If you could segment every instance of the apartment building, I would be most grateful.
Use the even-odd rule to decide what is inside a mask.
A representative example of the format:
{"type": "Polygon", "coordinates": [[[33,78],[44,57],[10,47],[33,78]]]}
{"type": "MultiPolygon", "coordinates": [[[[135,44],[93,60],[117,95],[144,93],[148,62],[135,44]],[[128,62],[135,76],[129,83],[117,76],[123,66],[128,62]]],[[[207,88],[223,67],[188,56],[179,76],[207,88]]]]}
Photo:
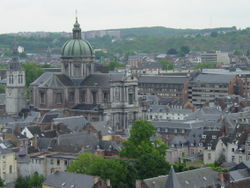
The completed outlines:
{"type": "Polygon", "coordinates": [[[241,79],[234,75],[229,75],[209,74],[200,74],[194,78],[189,82],[188,93],[188,98],[190,102],[196,106],[201,106],[210,102],[213,102],[217,97],[221,97],[231,95],[242,95],[243,93],[243,83],[241,79]]]}
{"type": "Polygon", "coordinates": [[[162,97],[166,97],[180,99],[185,100],[187,99],[188,89],[188,85],[189,77],[185,76],[173,76],[153,75],[144,75],[139,77],[139,91],[138,93],[142,95],[148,95],[146,94],[156,95],[162,97]]]}

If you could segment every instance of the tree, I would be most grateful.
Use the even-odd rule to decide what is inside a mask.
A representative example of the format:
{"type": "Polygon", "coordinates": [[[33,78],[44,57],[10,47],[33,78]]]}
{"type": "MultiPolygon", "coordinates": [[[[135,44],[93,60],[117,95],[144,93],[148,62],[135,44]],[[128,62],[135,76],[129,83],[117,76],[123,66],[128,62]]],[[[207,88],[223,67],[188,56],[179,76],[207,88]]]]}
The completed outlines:
{"type": "Polygon", "coordinates": [[[4,185],[4,181],[0,176],[0,187],[4,186],[5,184],[4,185]]]}
{"type": "Polygon", "coordinates": [[[112,187],[117,188],[127,188],[134,187],[136,174],[136,171],[133,165],[126,161],[119,160],[115,159],[104,159],[103,157],[94,155],[95,154],[87,153],[83,153],[85,154],[81,154],[69,167],[68,170],[71,172],[86,174],[96,176],[100,176],[102,179],[107,180],[105,179],[110,179],[112,187]]]}
{"type": "Polygon", "coordinates": [[[190,52],[190,48],[187,46],[181,46],[180,49],[179,54],[180,56],[184,56],[190,52]]]}
{"type": "Polygon", "coordinates": [[[125,67],[126,66],[115,61],[110,62],[108,65],[106,65],[110,71],[112,71],[116,69],[117,68],[125,67]]]}
{"type": "Polygon", "coordinates": [[[37,79],[44,71],[40,66],[35,63],[30,62],[28,63],[23,64],[23,67],[25,71],[26,77],[26,86],[28,87],[30,84],[31,83],[37,79]]]}
{"type": "Polygon", "coordinates": [[[174,65],[172,64],[173,63],[168,60],[161,60],[159,61],[161,64],[163,69],[166,70],[173,70],[174,69],[174,65]]]}
{"type": "Polygon", "coordinates": [[[216,63],[209,62],[207,63],[203,63],[199,64],[194,67],[195,70],[200,69],[205,69],[203,68],[211,69],[216,68],[216,63]]]}
{"type": "Polygon", "coordinates": [[[5,93],[5,86],[4,85],[0,85],[0,93],[5,93]]]}
{"type": "Polygon", "coordinates": [[[15,188],[31,188],[30,184],[29,183],[29,178],[28,177],[24,178],[20,176],[21,177],[18,177],[15,184],[15,188]]]}
{"type": "Polygon", "coordinates": [[[144,179],[154,177],[156,177],[160,175],[164,175],[167,174],[170,168],[170,167],[169,163],[166,162],[164,157],[150,153],[148,153],[143,155],[142,155],[136,160],[135,167],[137,170],[137,175],[139,179],[144,179]]]}
{"type": "Polygon", "coordinates": [[[39,188],[43,185],[42,184],[45,180],[44,176],[40,175],[36,172],[33,174],[32,175],[29,180],[29,183],[32,188],[39,188]]]}
{"type": "Polygon", "coordinates": [[[213,37],[217,37],[218,36],[218,32],[216,31],[212,31],[214,32],[211,32],[210,36],[213,37]]]}
{"type": "Polygon", "coordinates": [[[167,52],[167,54],[172,55],[176,55],[178,53],[176,49],[174,48],[170,48],[167,52]]]}
{"type": "Polygon", "coordinates": [[[144,120],[137,120],[133,125],[130,132],[130,136],[128,140],[123,143],[124,148],[123,149],[120,153],[121,156],[132,158],[137,158],[143,154],[152,153],[162,156],[165,156],[166,146],[160,139],[157,139],[152,141],[151,138],[156,135],[156,131],[151,122],[144,120]]]}
{"type": "Polygon", "coordinates": [[[40,175],[36,172],[30,176],[26,177],[19,176],[17,179],[15,184],[15,188],[42,188],[42,183],[44,182],[45,178],[41,175],[40,175]]]}
{"type": "Polygon", "coordinates": [[[235,50],[234,53],[234,55],[239,56],[243,56],[243,52],[240,50],[235,50]]]}

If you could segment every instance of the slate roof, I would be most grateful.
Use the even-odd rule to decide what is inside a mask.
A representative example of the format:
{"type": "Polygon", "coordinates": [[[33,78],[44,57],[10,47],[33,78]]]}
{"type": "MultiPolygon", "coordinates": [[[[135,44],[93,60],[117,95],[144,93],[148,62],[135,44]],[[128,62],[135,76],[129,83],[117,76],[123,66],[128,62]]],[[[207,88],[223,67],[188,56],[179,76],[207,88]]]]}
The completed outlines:
{"type": "Polygon", "coordinates": [[[41,130],[39,126],[30,126],[26,128],[33,134],[31,135],[36,135],[41,136],[41,130]]]}
{"type": "Polygon", "coordinates": [[[107,121],[96,121],[94,122],[90,122],[90,125],[93,126],[94,129],[96,129],[96,131],[101,132],[102,137],[103,136],[107,135],[111,135],[112,134],[112,130],[111,125],[110,127],[107,121]]]}
{"type": "Polygon", "coordinates": [[[164,105],[150,105],[148,109],[149,112],[153,112],[156,113],[163,112],[161,113],[165,112],[166,113],[170,110],[164,105]]]}
{"type": "Polygon", "coordinates": [[[194,78],[191,82],[206,83],[216,83],[220,84],[223,83],[228,84],[236,77],[233,75],[226,75],[210,74],[200,74],[194,78]]]}
{"type": "Polygon", "coordinates": [[[59,118],[55,118],[54,117],[53,122],[57,124],[61,123],[67,126],[67,128],[68,128],[72,131],[77,131],[82,130],[85,125],[87,122],[87,121],[84,116],[72,116],[70,117],[59,118]]]}
{"type": "Polygon", "coordinates": [[[207,136],[206,137],[201,139],[201,142],[206,149],[209,147],[211,147],[212,151],[213,150],[215,149],[217,144],[220,137],[221,135],[222,137],[222,132],[220,131],[204,131],[203,135],[207,136]]]}
{"type": "Polygon", "coordinates": [[[204,127],[204,121],[199,121],[193,120],[189,121],[181,120],[173,120],[169,121],[152,121],[153,126],[156,128],[169,128],[176,129],[174,128],[181,129],[189,129],[200,128],[204,127]]]}
{"type": "Polygon", "coordinates": [[[250,177],[250,173],[248,169],[240,169],[238,170],[231,171],[229,172],[230,178],[232,181],[237,181],[245,178],[250,177]]]}
{"type": "MultiPolygon", "coordinates": [[[[201,168],[193,170],[186,171],[178,173],[176,173],[177,180],[179,181],[180,187],[185,188],[192,188],[196,187],[199,188],[203,187],[207,187],[211,186],[212,187],[216,187],[216,185],[220,184],[218,177],[219,173],[213,170],[213,169],[209,167],[207,168],[201,168]]],[[[143,180],[144,182],[148,187],[149,188],[173,188],[171,187],[166,187],[166,182],[168,178],[168,176],[161,176],[153,178],[143,180]]]]}
{"type": "Polygon", "coordinates": [[[106,88],[110,87],[110,81],[109,83],[110,78],[109,74],[104,74],[98,73],[100,74],[93,74],[89,75],[86,79],[82,81],[80,85],[82,86],[99,87],[106,87],[106,88]]]}
{"type": "Polygon", "coordinates": [[[166,188],[181,188],[181,186],[178,180],[173,167],[172,165],[166,182],[165,187],[166,188]]]}
{"type": "Polygon", "coordinates": [[[50,77],[51,79],[51,76],[55,73],[51,72],[44,72],[42,75],[29,85],[34,86],[38,86],[46,82],[46,80],[47,82],[50,77]]]}
{"type": "Polygon", "coordinates": [[[94,176],[92,176],[81,174],[72,173],[60,171],[57,171],[57,172],[53,174],[48,176],[47,178],[43,183],[43,185],[54,187],[75,188],[89,188],[93,187],[94,180],[94,176]]]}
{"type": "Polygon", "coordinates": [[[70,78],[66,75],[60,73],[50,72],[44,72],[40,77],[30,84],[32,86],[37,86],[43,88],[61,88],[65,86],[73,86],[74,84],[70,78]]]}
{"type": "Polygon", "coordinates": [[[87,151],[91,151],[95,150],[97,145],[98,145],[98,140],[99,140],[97,135],[93,133],[83,132],[78,132],[76,133],[61,135],[58,137],[58,145],[61,146],[77,146],[83,148],[87,151]]]}
{"type": "Polygon", "coordinates": [[[43,117],[41,121],[41,123],[50,123],[54,120],[53,119],[60,117],[61,113],[60,115],[60,112],[53,112],[55,113],[48,112],[50,113],[46,113],[43,117]]]}
{"type": "Polygon", "coordinates": [[[99,145],[100,149],[102,149],[106,151],[110,151],[114,150],[121,151],[122,147],[120,146],[122,145],[117,142],[113,141],[106,141],[100,140],[99,145]]]}
{"type": "Polygon", "coordinates": [[[140,83],[138,84],[143,83],[161,83],[178,84],[184,84],[188,79],[188,77],[182,76],[154,76],[156,75],[152,76],[150,76],[146,75],[148,76],[142,75],[144,76],[140,76],[138,82],[140,83]]]}
{"type": "Polygon", "coordinates": [[[38,141],[37,145],[38,144],[39,151],[47,151],[48,148],[52,139],[53,138],[39,138],[38,141]]]}

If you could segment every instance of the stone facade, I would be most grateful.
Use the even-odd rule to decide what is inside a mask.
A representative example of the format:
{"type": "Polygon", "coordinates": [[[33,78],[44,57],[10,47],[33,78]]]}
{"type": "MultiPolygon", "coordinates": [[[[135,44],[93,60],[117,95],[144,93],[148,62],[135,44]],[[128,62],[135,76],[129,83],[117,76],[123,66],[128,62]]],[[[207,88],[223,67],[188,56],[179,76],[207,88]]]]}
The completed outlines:
{"type": "Polygon", "coordinates": [[[94,56],[93,49],[87,41],[82,40],[79,33],[80,29],[78,22],[76,22],[73,31],[73,39],[66,42],[63,47],[61,59],[62,65],[62,72],[58,73],[46,72],[30,85],[31,101],[31,105],[38,109],[45,109],[43,110],[63,108],[64,109],[74,109],[80,111],[82,110],[84,116],[87,107],[96,105],[100,109],[101,106],[103,113],[103,118],[100,120],[109,120],[114,131],[120,132],[120,131],[124,132],[132,122],[138,118],[139,107],[137,98],[138,92],[138,79],[128,72],[124,73],[94,73],[94,56]]]}
{"type": "Polygon", "coordinates": [[[14,49],[12,61],[11,62],[9,68],[7,72],[7,77],[6,96],[6,113],[11,115],[15,115],[19,113],[22,109],[26,107],[26,97],[25,78],[25,72],[21,67],[21,65],[18,60],[17,52],[17,48],[15,47],[14,49]]]}

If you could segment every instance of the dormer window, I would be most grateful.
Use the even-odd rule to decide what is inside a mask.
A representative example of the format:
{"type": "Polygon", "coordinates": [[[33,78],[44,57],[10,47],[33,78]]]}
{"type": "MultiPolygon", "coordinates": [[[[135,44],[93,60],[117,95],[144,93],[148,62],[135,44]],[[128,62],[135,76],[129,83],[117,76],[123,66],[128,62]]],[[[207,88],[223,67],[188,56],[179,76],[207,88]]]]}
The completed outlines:
{"type": "Polygon", "coordinates": [[[205,139],[206,137],[206,135],[202,135],[202,138],[205,139]]]}
{"type": "Polygon", "coordinates": [[[216,139],[218,137],[216,135],[212,135],[212,139],[216,139]]]}

